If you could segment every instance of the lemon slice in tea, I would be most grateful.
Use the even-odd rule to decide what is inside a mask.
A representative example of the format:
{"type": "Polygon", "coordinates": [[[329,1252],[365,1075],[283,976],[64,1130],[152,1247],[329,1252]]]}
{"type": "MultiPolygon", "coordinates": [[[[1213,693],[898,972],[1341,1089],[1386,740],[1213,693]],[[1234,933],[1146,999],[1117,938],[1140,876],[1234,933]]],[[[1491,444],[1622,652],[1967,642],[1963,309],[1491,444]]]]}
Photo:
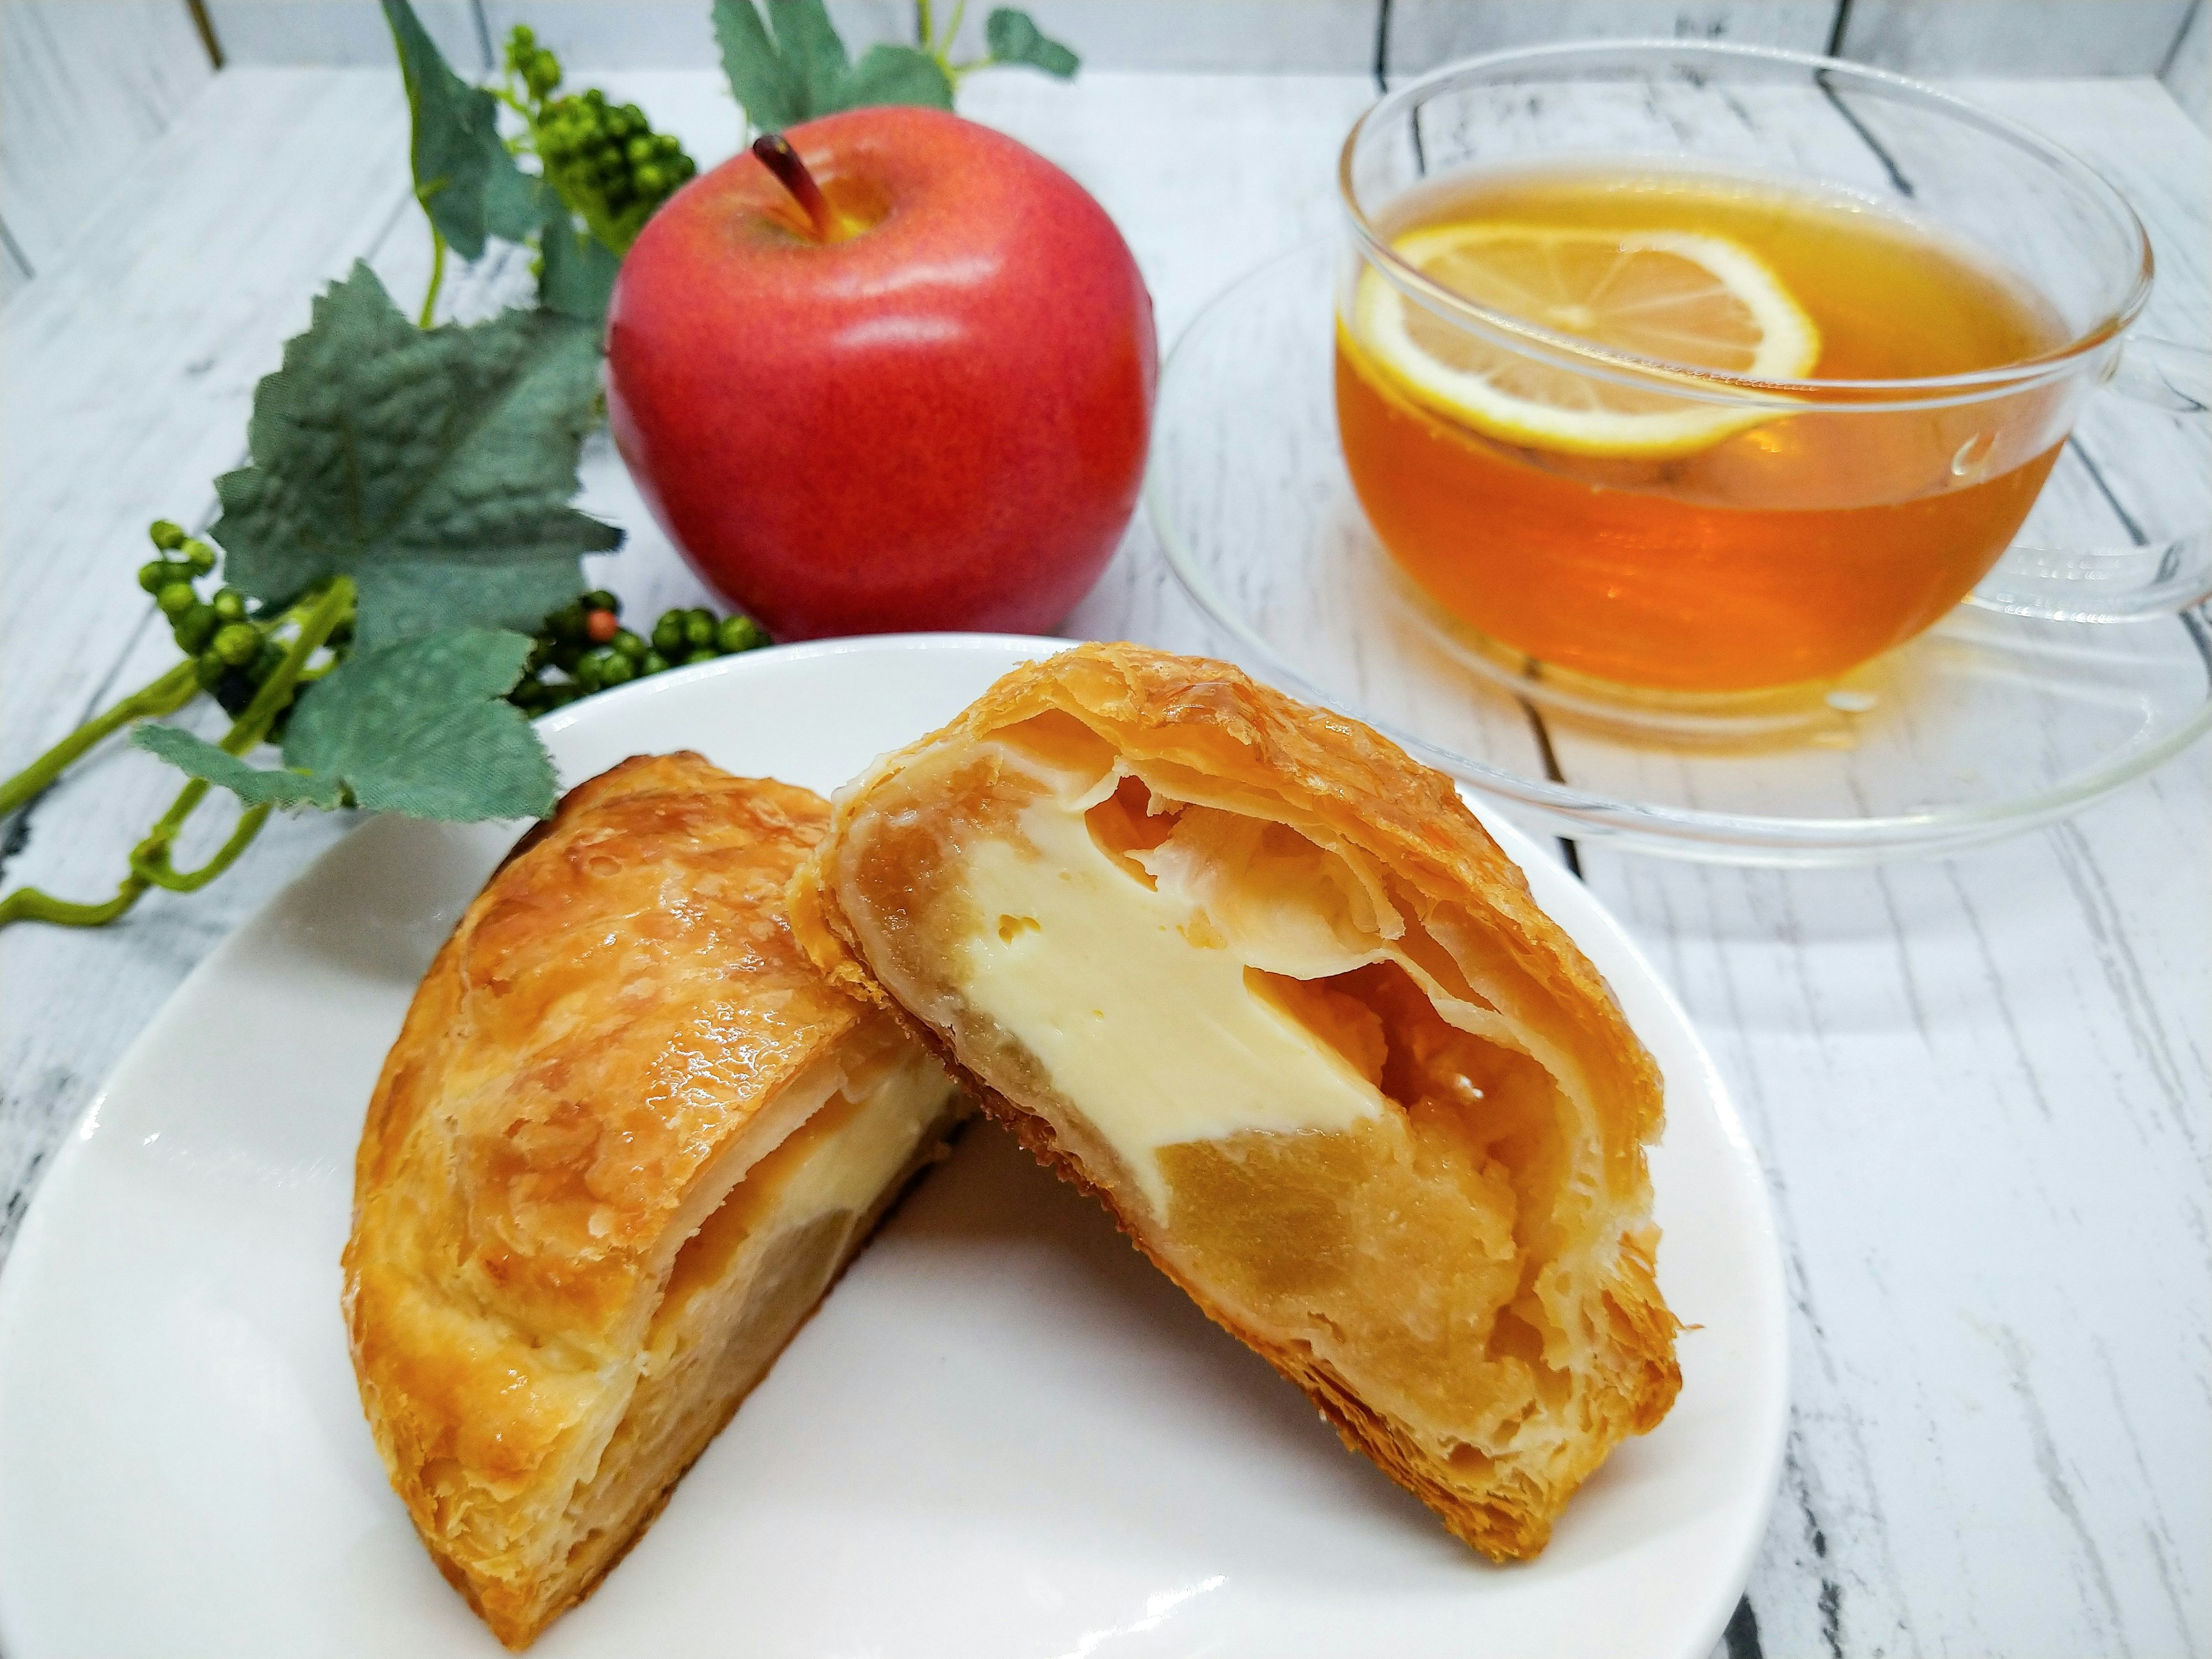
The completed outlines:
{"type": "MultiPolygon", "coordinates": [[[[1478,305],[1600,348],[1671,366],[1687,381],[1698,371],[1755,380],[1792,380],[1809,373],[1820,354],[1819,329],[1768,266],[1743,245],[1721,236],[1661,229],[1620,231],[1477,221],[1419,229],[1395,240],[1393,250],[1434,282],[1478,305]]],[[[1498,345],[1428,312],[1370,268],[1363,272],[1355,302],[1354,332],[1364,352],[1421,404],[1484,433],[1525,447],[1590,455],[1657,457],[1689,453],[1773,416],[1771,412],[1669,394],[1664,368],[1632,385],[1585,374],[1498,345]]]]}

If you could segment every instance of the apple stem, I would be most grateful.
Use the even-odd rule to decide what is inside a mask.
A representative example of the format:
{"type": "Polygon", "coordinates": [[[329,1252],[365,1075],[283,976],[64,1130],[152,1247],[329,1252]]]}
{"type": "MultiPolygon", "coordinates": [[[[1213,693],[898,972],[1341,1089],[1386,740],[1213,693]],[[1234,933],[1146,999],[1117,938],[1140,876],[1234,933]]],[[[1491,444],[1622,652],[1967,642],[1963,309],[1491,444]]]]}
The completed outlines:
{"type": "Polygon", "coordinates": [[[837,228],[834,214],[821,189],[793,148],[780,132],[765,133],[751,145],[751,151],[769,170],[806,214],[817,241],[826,242],[835,240],[837,228]]]}

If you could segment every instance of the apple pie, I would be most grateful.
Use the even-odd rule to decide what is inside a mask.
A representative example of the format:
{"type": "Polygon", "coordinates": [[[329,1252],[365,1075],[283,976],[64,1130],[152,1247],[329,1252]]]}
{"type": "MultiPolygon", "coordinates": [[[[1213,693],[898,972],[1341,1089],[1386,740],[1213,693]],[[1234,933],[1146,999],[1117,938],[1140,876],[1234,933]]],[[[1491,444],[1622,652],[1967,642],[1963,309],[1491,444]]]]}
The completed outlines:
{"type": "Polygon", "coordinates": [[[908,1178],[930,1159],[966,1109],[945,1070],[882,1012],[830,988],[797,947],[782,912],[787,882],[827,824],[828,804],[804,789],[726,775],[691,753],[631,759],[569,793],[555,818],[527,836],[464,915],[419,989],[374,1093],[359,1152],[343,1297],[362,1402],[393,1483],[439,1566],[508,1647],[523,1647],[619,1559],[815,1306],[908,1178]]]}
{"type": "Polygon", "coordinates": [[[828,975],[901,1015],[1048,1166],[1101,1198],[1139,1246],[1210,1315],[1302,1389],[1342,1434],[1478,1550],[1503,1559],[1540,1551],[1565,1500],[1623,1437],[1652,1429],[1676,1394],[1675,1321],[1658,1291],[1645,1148],[1661,1129],[1661,1080],[1606,986],[1445,781],[1363,726],[1295,702],[1225,665],[1121,646],[1088,646],[1012,672],[945,729],[882,760],[839,797],[830,830],[793,882],[792,926],[828,975]]]}

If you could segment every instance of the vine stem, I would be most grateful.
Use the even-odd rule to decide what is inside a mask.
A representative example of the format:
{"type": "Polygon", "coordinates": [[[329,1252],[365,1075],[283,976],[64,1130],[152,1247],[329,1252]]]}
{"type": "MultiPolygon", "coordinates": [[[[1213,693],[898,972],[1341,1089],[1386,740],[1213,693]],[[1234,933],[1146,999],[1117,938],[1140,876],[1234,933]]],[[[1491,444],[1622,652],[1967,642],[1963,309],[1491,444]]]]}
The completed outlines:
{"type": "Polygon", "coordinates": [[[993,54],[963,64],[955,63],[951,56],[967,10],[967,0],[956,0],[940,40],[934,31],[933,0],[916,0],[916,26],[921,50],[934,60],[955,90],[968,76],[981,70],[996,67],[1000,61],[993,54]]]}
{"type": "Polygon", "coordinates": [[[993,54],[963,64],[952,64],[948,61],[943,65],[956,89],[969,76],[980,71],[999,67],[1002,62],[993,54]]]}
{"type": "Polygon", "coordinates": [[[441,289],[446,270],[447,246],[446,240],[433,222],[430,226],[433,246],[433,266],[418,321],[418,327],[427,329],[433,325],[436,301],[441,289]]]}
{"type": "Polygon", "coordinates": [[[58,779],[70,765],[112,732],[138,719],[161,717],[175,712],[199,693],[192,660],[189,658],[83,724],[0,786],[0,819],[13,814],[58,779]]]}
{"type": "MultiPolygon", "coordinates": [[[[267,805],[247,808],[222,846],[199,869],[176,871],[171,858],[173,842],[210,790],[205,780],[188,781],[167,810],[129,854],[129,872],[109,899],[94,903],[61,900],[36,888],[22,887],[0,899],[0,929],[20,920],[81,927],[103,927],[125,915],[150,886],[177,891],[198,890],[227,870],[259,833],[271,811],[267,805]]],[[[301,613],[297,606],[289,615],[301,615],[300,630],[281,661],[234,722],[219,745],[228,753],[242,756],[261,741],[293,696],[310,657],[354,609],[355,588],[349,578],[340,576],[301,613]]]]}
{"type": "Polygon", "coordinates": [[[134,874],[142,874],[153,884],[171,891],[187,892],[198,890],[226,871],[258,835],[273,809],[266,803],[246,809],[228,840],[198,871],[178,872],[168,863],[166,847],[157,864],[150,860],[142,866],[134,858],[134,874]]]}

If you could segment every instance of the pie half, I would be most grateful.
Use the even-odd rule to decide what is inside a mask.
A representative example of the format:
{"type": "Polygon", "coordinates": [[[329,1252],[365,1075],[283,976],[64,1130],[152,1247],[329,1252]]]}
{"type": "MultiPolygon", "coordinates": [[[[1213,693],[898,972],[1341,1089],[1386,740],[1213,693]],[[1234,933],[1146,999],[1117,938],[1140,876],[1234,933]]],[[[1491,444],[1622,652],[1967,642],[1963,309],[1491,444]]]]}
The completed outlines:
{"type": "Polygon", "coordinates": [[[1645,1147],[1662,1127],[1661,1082],[1607,987],[1444,780],[1360,725],[1297,703],[1224,665],[1119,646],[1088,646],[1014,671],[946,728],[882,761],[839,797],[831,831],[794,880],[790,908],[799,939],[830,977],[899,1012],[1048,1166],[1102,1198],[1139,1247],[1219,1322],[1304,1389],[1342,1434],[1479,1549],[1498,1559],[1534,1554],[1570,1495],[1624,1437],[1653,1428],[1678,1391],[1674,1320],[1657,1289],[1645,1147]]]}
{"type": "Polygon", "coordinates": [[[830,988],[796,946],[782,912],[787,881],[827,825],[828,805],[807,790],[727,775],[689,753],[629,760],[570,792],[553,820],[526,839],[465,912],[421,986],[373,1096],[358,1155],[353,1230],[343,1255],[345,1311],[363,1406],[393,1483],[439,1566],[508,1647],[524,1647],[622,1556],[814,1307],[908,1179],[927,1162],[966,1109],[945,1071],[881,1012],[830,988]]]}

